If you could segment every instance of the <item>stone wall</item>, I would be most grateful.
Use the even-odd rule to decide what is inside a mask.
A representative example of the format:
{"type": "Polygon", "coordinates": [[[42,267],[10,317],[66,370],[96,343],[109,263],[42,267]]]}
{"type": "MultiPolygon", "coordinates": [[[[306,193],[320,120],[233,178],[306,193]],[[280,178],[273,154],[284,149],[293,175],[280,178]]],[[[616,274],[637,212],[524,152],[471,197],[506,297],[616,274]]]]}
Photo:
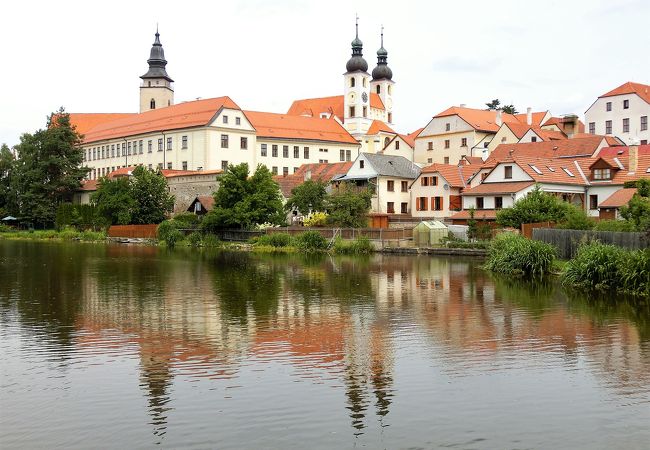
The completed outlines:
{"type": "Polygon", "coordinates": [[[208,175],[202,175],[182,176],[170,178],[167,181],[170,193],[175,196],[174,214],[186,211],[194,199],[198,196],[210,196],[218,189],[219,185],[216,174],[208,175]]]}

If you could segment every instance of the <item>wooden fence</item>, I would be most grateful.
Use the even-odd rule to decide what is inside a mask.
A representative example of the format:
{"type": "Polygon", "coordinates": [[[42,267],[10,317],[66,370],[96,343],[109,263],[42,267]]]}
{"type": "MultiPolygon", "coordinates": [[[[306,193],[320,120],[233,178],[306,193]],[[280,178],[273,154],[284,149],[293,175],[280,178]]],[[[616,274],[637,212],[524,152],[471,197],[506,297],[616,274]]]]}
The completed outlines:
{"type": "Polygon", "coordinates": [[[521,235],[531,240],[533,235],[533,230],[537,228],[554,228],[556,224],[552,222],[540,222],[536,223],[527,223],[521,225],[521,235]]]}
{"type": "Polygon", "coordinates": [[[597,231],[569,230],[545,228],[535,228],[532,231],[532,239],[549,243],[556,247],[558,251],[558,257],[564,259],[569,259],[575,256],[580,245],[585,242],[590,242],[596,240],[602,243],[615,245],[624,248],[632,250],[648,248],[648,240],[645,233],[621,232],[597,231]]]}
{"type": "Polygon", "coordinates": [[[158,225],[154,224],[149,224],[145,225],[114,225],[108,228],[108,237],[135,238],[156,238],[156,233],[158,225]]]}

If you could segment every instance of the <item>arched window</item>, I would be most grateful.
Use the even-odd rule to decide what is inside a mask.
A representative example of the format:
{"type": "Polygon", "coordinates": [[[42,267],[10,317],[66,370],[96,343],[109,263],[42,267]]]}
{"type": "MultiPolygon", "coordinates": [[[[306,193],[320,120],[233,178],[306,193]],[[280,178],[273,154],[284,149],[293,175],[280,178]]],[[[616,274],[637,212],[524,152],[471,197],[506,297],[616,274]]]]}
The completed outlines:
{"type": "Polygon", "coordinates": [[[355,87],[355,78],[353,77],[351,78],[350,79],[350,87],[355,87]]]}
{"type": "Polygon", "coordinates": [[[390,140],[389,137],[386,137],[384,141],[384,146],[385,148],[388,144],[390,140]]]}
{"type": "Polygon", "coordinates": [[[378,85],[376,87],[376,93],[379,94],[381,93],[381,87],[382,86],[378,85]]]}
{"type": "Polygon", "coordinates": [[[387,89],[387,93],[390,95],[392,95],[392,90],[390,84],[387,89]]]}
{"type": "Polygon", "coordinates": [[[362,77],[362,83],[363,87],[366,87],[367,83],[366,85],[366,81],[367,81],[365,77],[362,77]]]}
{"type": "Polygon", "coordinates": [[[150,101],[150,109],[155,109],[156,107],[155,100],[152,98],[150,101]]]}

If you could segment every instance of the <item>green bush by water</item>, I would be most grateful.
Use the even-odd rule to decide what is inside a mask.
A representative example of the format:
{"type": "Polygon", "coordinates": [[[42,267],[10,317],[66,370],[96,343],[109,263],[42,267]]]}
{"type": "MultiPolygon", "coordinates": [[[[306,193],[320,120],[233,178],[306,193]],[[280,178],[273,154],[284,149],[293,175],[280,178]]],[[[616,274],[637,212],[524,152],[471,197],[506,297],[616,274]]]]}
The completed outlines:
{"type": "Polygon", "coordinates": [[[339,254],[369,254],[375,251],[375,249],[373,245],[367,237],[361,236],[352,241],[346,241],[340,238],[336,238],[333,248],[334,253],[339,254]]]}
{"type": "Polygon", "coordinates": [[[536,278],[540,278],[550,273],[556,256],[556,249],[551,245],[538,241],[530,240],[524,237],[510,233],[504,233],[497,236],[492,242],[488,249],[488,258],[485,264],[485,268],[493,272],[514,276],[524,276],[536,278]]]}
{"type": "Polygon", "coordinates": [[[319,232],[315,231],[308,231],[298,235],[295,240],[297,248],[302,251],[307,252],[319,251],[326,250],[328,245],[327,239],[322,236],[319,232]]]}

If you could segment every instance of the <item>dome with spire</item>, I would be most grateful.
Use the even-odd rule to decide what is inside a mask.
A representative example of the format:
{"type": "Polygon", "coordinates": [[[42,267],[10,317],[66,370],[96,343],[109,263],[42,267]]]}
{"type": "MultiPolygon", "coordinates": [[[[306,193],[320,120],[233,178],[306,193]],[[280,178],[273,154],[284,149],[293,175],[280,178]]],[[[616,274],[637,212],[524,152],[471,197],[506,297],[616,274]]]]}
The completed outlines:
{"type": "Polygon", "coordinates": [[[392,80],[392,70],[388,67],[387,62],[387,58],[388,52],[383,46],[383,28],[382,26],[381,39],[381,46],[377,53],[378,60],[377,65],[372,71],[372,75],[373,81],[383,79],[392,80]]]}
{"type": "Polygon", "coordinates": [[[347,61],[346,68],[347,72],[353,72],[358,71],[367,72],[368,68],[368,64],[363,57],[362,48],[363,50],[363,45],[362,41],[358,38],[358,21],[357,19],[356,28],[356,34],[355,39],[351,42],[352,48],[352,54],[351,58],[347,61]]]}
{"type": "Polygon", "coordinates": [[[170,82],[174,82],[168,75],[166,71],[166,66],[167,62],[165,58],[163,48],[159,38],[160,35],[157,29],[155,36],[155,40],[152,46],[149,59],[147,61],[149,68],[148,72],[140,77],[142,79],[162,78],[170,82]]]}

